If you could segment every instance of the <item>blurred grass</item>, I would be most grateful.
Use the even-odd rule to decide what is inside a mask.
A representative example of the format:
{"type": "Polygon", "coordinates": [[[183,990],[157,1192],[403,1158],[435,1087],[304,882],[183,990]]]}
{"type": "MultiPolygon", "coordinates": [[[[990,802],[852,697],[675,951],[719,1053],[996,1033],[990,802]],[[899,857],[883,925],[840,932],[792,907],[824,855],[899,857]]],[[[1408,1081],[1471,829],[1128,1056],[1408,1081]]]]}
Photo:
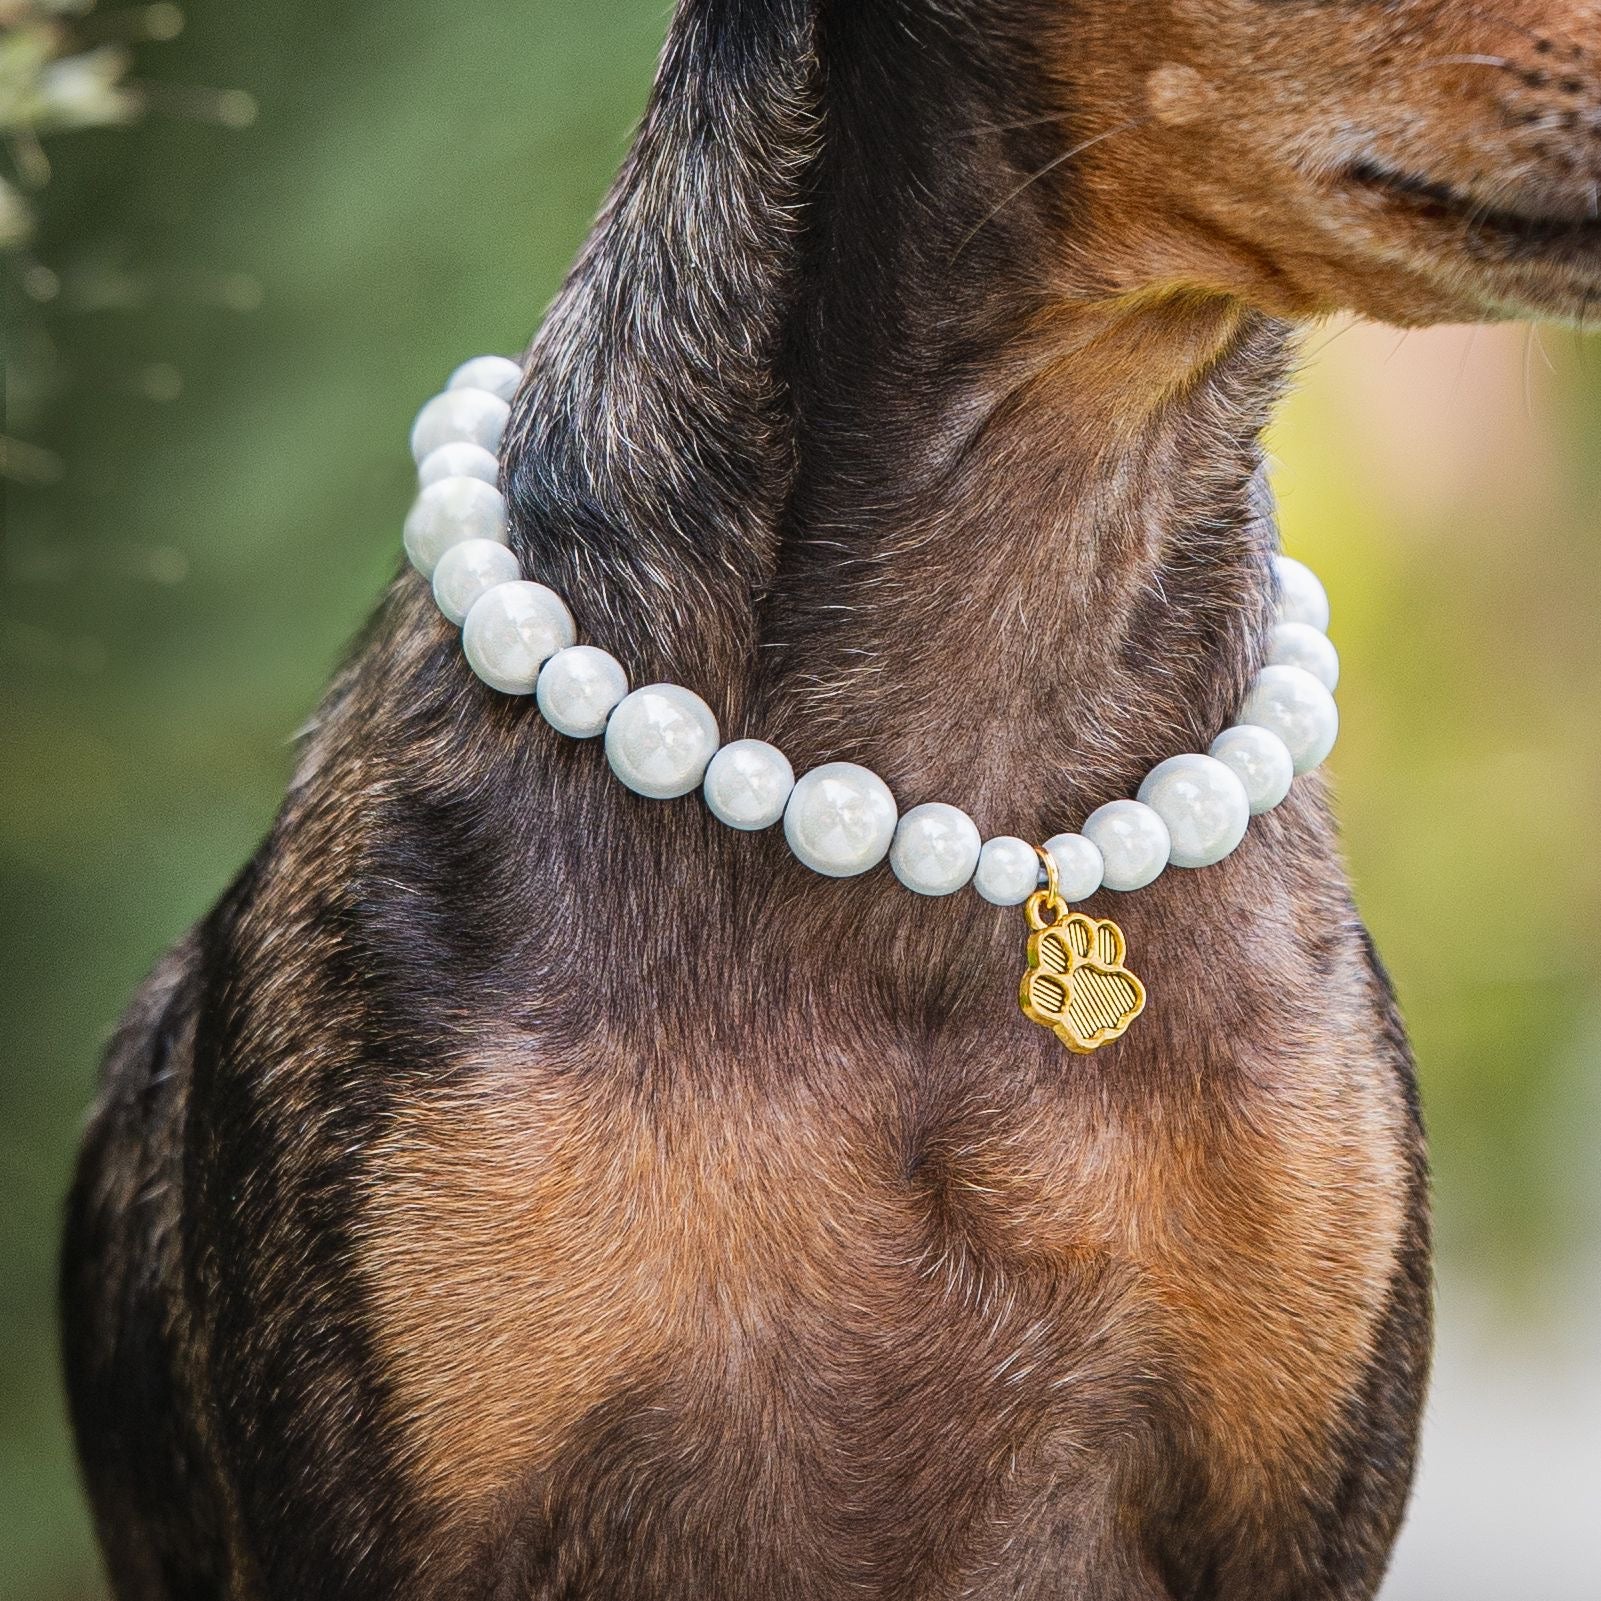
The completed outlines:
{"type": "MultiPolygon", "coordinates": [[[[9,979],[0,1004],[0,1164],[7,1224],[0,1242],[0,1593],[21,1601],[95,1593],[94,1570],[56,1394],[51,1295],[57,1209],[100,1041],[150,960],[208,906],[254,845],[282,794],[290,738],[391,568],[411,474],[401,443],[416,403],[465,352],[521,346],[580,240],[637,113],[666,16],[659,0],[475,0],[448,11],[409,0],[338,6],[210,0],[137,68],[164,81],[246,88],[261,108],[246,132],[165,120],[60,146],[37,253],[64,278],[59,302],[35,308],[7,285],[8,428],[60,454],[61,484],[6,491],[0,630],[6,706],[0,778],[0,965],[9,979]]],[[[1361,904],[1399,981],[1423,1063],[1449,1250],[1503,1286],[1510,1316],[1562,1271],[1595,1213],[1574,1204],[1601,1031],[1601,854],[1593,828],[1601,771],[1599,352],[1553,336],[1555,375],[1534,355],[1525,384],[1520,334],[1415,337],[1361,330],[1329,341],[1276,436],[1288,544],[1323,570],[1335,596],[1346,734],[1336,761],[1361,904]]]]}

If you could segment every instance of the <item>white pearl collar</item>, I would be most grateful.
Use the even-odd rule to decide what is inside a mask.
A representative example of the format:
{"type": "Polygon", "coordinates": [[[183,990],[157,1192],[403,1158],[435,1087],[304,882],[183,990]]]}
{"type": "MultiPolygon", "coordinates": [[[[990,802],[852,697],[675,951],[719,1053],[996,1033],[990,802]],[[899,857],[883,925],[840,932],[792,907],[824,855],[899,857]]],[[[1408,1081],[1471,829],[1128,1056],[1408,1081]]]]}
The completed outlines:
{"type": "MultiPolygon", "coordinates": [[[[607,758],[618,780],[642,796],[668,800],[700,788],[711,812],[732,828],[755,831],[781,822],[797,859],[826,877],[855,876],[888,859],[899,882],[922,895],[944,896],[970,884],[993,905],[1021,905],[1040,891],[1041,855],[1024,839],[1004,835],[984,842],[972,820],[956,806],[927,802],[901,814],[888,786],[866,767],[844,762],[817,767],[797,779],[784,754],[762,740],[742,739],[723,746],[715,716],[702,698],[679,685],[655,684],[631,690],[623,667],[605,651],[578,642],[574,618],[554,590],[523,578],[511,549],[497,456],[523,370],[505,357],[483,356],[464,363],[419,414],[410,437],[421,489],[405,525],[405,549],[447,618],[462,626],[466,659],[481,680],[505,694],[535,694],[540,711],[555,729],[576,739],[603,736],[607,758]]],[[[1080,832],[1058,835],[1044,846],[1053,905],[1084,901],[1103,889],[1130,892],[1147,886],[1169,867],[1197,869],[1222,861],[1242,842],[1250,817],[1271,810],[1287,798],[1293,778],[1320,765],[1336,742],[1338,655],[1327,637],[1329,602],[1319,579],[1299,561],[1276,554],[1277,618],[1269,656],[1231,726],[1218,735],[1207,754],[1177,754],[1152,769],[1133,799],[1114,800],[1089,815],[1080,832]]]]}

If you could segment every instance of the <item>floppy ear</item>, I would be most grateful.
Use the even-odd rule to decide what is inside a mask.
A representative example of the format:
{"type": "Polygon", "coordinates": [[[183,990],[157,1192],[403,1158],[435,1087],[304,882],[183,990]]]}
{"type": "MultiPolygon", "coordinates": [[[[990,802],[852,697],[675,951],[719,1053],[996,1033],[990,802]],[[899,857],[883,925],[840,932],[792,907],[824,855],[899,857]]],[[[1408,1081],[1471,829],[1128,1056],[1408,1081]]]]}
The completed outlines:
{"type": "MultiPolygon", "coordinates": [[[[1031,294],[1034,259],[1055,240],[1055,203],[1045,206],[1046,188],[1067,183],[1054,76],[1045,64],[1044,18],[1073,8],[1048,0],[680,0],[641,130],[592,236],[537,339],[503,449],[512,546],[527,568],[564,595],[589,632],[647,676],[710,683],[751,656],[753,602],[771,589],[788,527],[868,514],[858,489],[813,502],[799,476],[804,452],[843,442],[862,455],[863,483],[881,458],[853,429],[852,398],[869,388],[898,403],[903,426],[938,407],[907,377],[951,361],[951,329],[984,340],[995,328],[1006,277],[1031,294]],[[1040,171],[1006,207],[995,202],[1040,171]],[[812,315],[824,292],[830,315],[812,315]],[[865,359],[884,345],[892,360],[865,359]]],[[[790,539],[784,562],[836,564],[832,543],[790,539]]],[[[954,367],[922,387],[945,395],[963,378],[954,367]]]]}
{"type": "Polygon", "coordinates": [[[683,0],[675,17],[641,129],[592,235],[537,339],[505,447],[514,547],[626,658],[655,673],[667,667],[681,616],[658,607],[663,573],[695,571],[702,641],[736,631],[776,559],[778,514],[793,474],[791,427],[773,380],[799,260],[806,181],[818,144],[821,112],[813,34],[814,0],[683,0]],[[730,628],[707,628],[705,613],[722,609],[730,628]]]}

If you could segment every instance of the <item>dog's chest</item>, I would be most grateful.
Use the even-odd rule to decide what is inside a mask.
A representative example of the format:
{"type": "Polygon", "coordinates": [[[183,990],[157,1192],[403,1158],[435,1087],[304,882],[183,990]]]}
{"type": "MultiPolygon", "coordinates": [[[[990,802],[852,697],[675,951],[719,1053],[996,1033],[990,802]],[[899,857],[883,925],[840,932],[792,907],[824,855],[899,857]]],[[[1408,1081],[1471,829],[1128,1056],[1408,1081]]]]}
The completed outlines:
{"type": "Polygon", "coordinates": [[[929,1093],[927,1068],[877,1057],[778,1078],[643,1094],[633,1074],[500,1061],[464,1078],[461,1092],[403,1114],[375,1158],[363,1253],[377,1349],[407,1437],[407,1479],[419,1498],[455,1518],[483,1515],[526,1488],[542,1510],[601,1524],[648,1515],[623,1545],[636,1553],[663,1516],[731,1551],[727,1507],[747,1506],[751,1567],[838,1564],[841,1587],[886,1594],[921,1563],[981,1563],[1050,1508],[1090,1495],[1083,1517],[1112,1518],[1173,1451],[1198,1464],[1212,1494],[1258,1502],[1286,1470],[1313,1463],[1366,1362],[1403,1227],[1397,1148],[1403,1119],[1383,1076],[1334,1060],[1288,1076],[1285,1090],[1233,1108],[1167,1100],[1137,1106],[967,1059],[955,1093],[929,1093]]]}

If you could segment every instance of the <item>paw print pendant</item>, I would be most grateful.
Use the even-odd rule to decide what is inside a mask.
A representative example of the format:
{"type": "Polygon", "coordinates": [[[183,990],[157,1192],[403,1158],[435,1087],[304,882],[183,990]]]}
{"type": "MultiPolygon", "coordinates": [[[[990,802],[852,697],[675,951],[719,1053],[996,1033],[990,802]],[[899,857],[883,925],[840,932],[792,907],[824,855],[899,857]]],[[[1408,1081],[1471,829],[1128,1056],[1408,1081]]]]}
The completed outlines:
{"type": "Polygon", "coordinates": [[[1027,969],[1021,982],[1020,1001],[1025,1016],[1051,1031],[1072,1052],[1086,1055],[1121,1037],[1144,1009],[1147,994],[1141,981],[1124,967],[1127,943],[1117,924],[1070,912],[1061,895],[1054,861],[1042,850],[1048,884],[1028,900],[1025,910],[1031,932],[1027,947],[1027,969]]]}

